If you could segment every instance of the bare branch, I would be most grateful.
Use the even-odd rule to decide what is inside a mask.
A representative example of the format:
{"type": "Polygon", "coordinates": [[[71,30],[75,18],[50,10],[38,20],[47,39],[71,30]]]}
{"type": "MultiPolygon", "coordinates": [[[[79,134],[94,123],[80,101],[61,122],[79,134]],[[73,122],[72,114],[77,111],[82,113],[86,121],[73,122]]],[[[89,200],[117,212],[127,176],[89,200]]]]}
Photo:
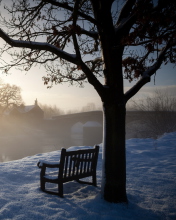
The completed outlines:
{"type": "Polygon", "coordinates": [[[84,29],[81,28],[80,31],[81,34],[84,34],[95,39],[96,41],[98,38],[98,33],[94,31],[88,31],[84,29]]]}
{"type": "MultiPolygon", "coordinates": [[[[127,35],[134,24],[137,18],[137,11],[133,9],[132,11],[133,6],[134,8],[134,2],[136,1],[132,0],[133,1],[128,0],[124,6],[122,10],[118,20],[116,24],[116,36],[120,35],[119,34],[124,37],[126,33],[127,35]]],[[[140,3],[140,2],[141,1],[137,2],[140,3]]]]}
{"type": "MultiPolygon", "coordinates": [[[[73,7],[70,6],[66,3],[62,3],[52,0],[42,0],[42,2],[49,3],[56,6],[66,9],[72,12],[73,11],[73,7]]],[[[89,21],[94,24],[97,24],[97,21],[93,18],[92,17],[85,14],[79,11],[78,10],[78,15],[87,20],[88,21],[89,21]]]]}
{"type": "Polygon", "coordinates": [[[142,77],[133,87],[126,92],[125,97],[126,102],[136,94],[146,83],[150,82],[150,78],[160,67],[165,58],[166,53],[168,49],[176,43],[176,41],[172,42],[170,41],[172,40],[170,40],[160,53],[158,58],[154,65],[153,65],[144,72],[143,71],[142,77]]]}
{"type": "Polygon", "coordinates": [[[73,13],[72,15],[73,19],[73,25],[72,23],[73,27],[73,31],[72,35],[74,46],[76,53],[76,55],[80,62],[81,61],[82,61],[81,57],[80,50],[77,40],[76,35],[74,31],[75,28],[76,30],[76,27],[78,15],[79,6],[80,0],[76,0],[75,3],[73,13]]]}
{"type": "Polygon", "coordinates": [[[94,87],[100,96],[103,101],[105,89],[104,88],[97,78],[96,79],[95,75],[92,74],[92,72],[87,66],[83,61],[80,65],[82,70],[86,75],[89,83],[94,87]]]}
{"type": "Polygon", "coordinates": [[[137,1],[135,0],[127,0],[124,6],[121,11],[117,22],[116,21],[116,25],[119,25],[122,21],[123,20],[127,18],[130,14],[132,7],[133,9],[134,3],[137,1]]]}
{"type": "Polygon", "coordinates": [[[72,63],[77,64],[77,60],[76,55],[70,54],[66,52],[65,52],[58,48],[50,44],[46,43],[36,42],[26,41],[14,40],[9,37],[1,28],[0,31],[0,37],[3,39],[9,44],[13,47],[30,48],[30,49],[39,50],[43,50],[51,52],[51,53],[55,54],[59,57],[64,59],[72,63]]]}

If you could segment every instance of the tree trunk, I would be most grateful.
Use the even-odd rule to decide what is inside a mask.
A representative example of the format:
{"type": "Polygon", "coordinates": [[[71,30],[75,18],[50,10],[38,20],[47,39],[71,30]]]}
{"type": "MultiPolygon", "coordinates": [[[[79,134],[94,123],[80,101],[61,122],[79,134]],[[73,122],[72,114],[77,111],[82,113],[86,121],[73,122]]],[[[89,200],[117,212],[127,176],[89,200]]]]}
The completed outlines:
{"type": "Polygon", "coordinates": [[[118,203],[127,202],[126,189],[126,162],[125,139],[125,119],[126,113],[125,104],[123,105],[104,103],[104,123],[103,146],[103,161],[102,192],[105,200],[111,202],[118,203]]]}

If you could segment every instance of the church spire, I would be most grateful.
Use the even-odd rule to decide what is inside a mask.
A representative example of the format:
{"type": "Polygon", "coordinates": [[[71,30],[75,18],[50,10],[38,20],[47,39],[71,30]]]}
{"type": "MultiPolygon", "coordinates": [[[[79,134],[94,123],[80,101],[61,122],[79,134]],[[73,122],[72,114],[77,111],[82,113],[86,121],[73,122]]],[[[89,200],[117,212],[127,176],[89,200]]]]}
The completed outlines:
{"type": "Polygon", "coordinates": [[[35,101],[35,106],[39,106],[38,105],[37,97],[35,101]]]}

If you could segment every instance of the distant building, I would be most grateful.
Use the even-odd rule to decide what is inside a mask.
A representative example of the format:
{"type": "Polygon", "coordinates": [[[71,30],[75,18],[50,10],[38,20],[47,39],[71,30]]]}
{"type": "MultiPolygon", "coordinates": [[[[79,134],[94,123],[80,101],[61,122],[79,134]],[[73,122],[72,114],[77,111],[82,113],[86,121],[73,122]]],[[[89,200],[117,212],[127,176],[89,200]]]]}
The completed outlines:
{"type": "Polygon", "coordinates": [[[29,122],[35,122],[33,123],[43,120],[44,116],[44,112],[38,105],[37,99],[36,98],[34,105],[24,106],[25,105],[18,106],[14,105],[11,109],[5,111],[5,115],[9,117],[10,119],[14,119],[21,120],[29,122]]]}

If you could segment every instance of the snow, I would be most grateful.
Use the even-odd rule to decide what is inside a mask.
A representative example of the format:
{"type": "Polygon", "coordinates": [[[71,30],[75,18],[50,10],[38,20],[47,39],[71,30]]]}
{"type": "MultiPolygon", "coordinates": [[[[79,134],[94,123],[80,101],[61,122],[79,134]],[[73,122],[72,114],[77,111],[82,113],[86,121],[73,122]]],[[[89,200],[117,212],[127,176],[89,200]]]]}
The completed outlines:
{"type": "MultiPolygon", "coordinates": [[[[176,220],[176,141],[176,132],[163,135],[158,140],[150,139],[130,139],[126,141],[127,145],[127,193],[129,201],[129,205],[108,203],[101,198],[101,185],[102,147],[100,151],[97,168],[97,175],[98,187],[78,183],[74,181],[64,184],[64,198],[42,192],[39,187],[39,174],[40,170],[37,166],[37,162],[41,160],[53,162],[58,162],[60,151],[55,151],[48,153],[39,154],[14,161],[8,162],[0,163],[0,219],[27,220],[63,220],[67,219],[74,220],[125,220],[176,220]]],[[[72,147],[68,150],[74,150],[80,147],[72,147]]]]}

